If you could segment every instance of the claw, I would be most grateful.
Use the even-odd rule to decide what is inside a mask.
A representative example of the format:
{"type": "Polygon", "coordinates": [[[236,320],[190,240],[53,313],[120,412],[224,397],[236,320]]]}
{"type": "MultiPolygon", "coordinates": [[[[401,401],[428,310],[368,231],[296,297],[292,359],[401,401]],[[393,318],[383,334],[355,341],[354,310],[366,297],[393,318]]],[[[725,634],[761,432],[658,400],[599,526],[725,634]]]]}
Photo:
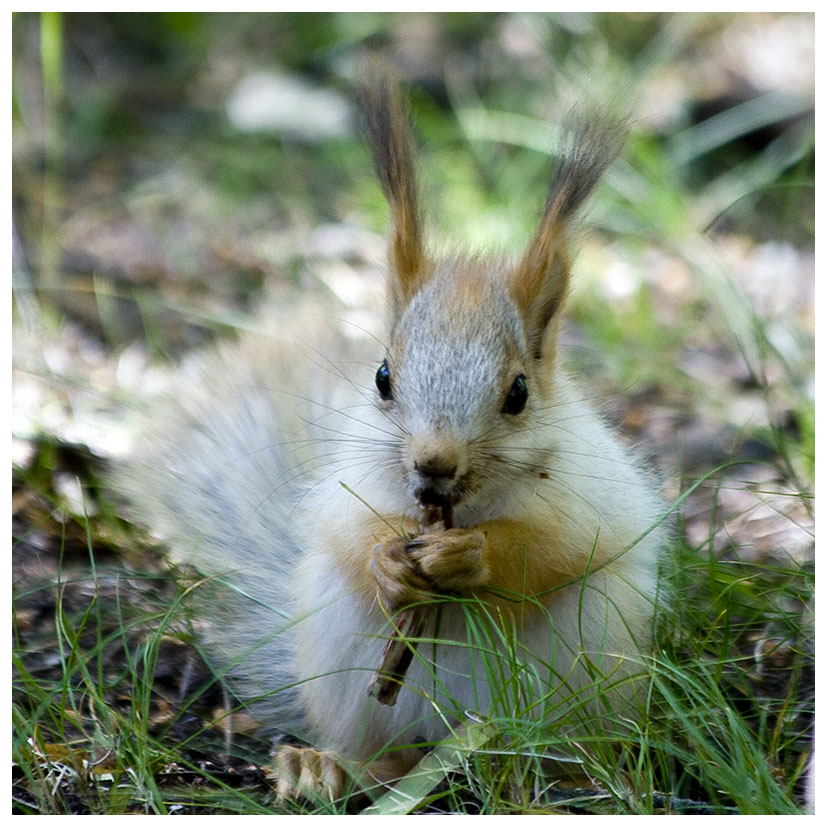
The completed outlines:
{"type": "Polygon", "coordinates": [[[345,783],[345,772],[341,764],[333,754],[311,748],[281,745],[276,752],[269,772],[275,789],[277,801],[283,803],[304,801],[315,802],[325,801],[332,802],[342,797],[345,783]]]}

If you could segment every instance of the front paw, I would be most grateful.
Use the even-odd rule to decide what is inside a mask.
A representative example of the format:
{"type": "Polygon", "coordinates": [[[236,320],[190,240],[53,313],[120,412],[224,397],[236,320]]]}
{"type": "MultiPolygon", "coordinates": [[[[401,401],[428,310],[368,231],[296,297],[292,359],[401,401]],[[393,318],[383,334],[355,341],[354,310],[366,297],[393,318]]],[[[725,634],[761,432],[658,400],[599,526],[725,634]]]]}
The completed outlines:
{"type": "Polygon", "coordinates": [[[437,585],[431,582],[423,572],[409,551],[415,541],[400,537],[376,545],[373,550],[371,569],[377,584],[380,602],[388,611],[395,612],[401,607],[414,603],[430,594],[439,591],[437,585]]]}
{"type": "Polygon", "coordinates": [[[392,611],[421,599],[431,593],[465,592],[487,582],[489,574],[484,555],[485,535],[476,529],[452,529],[445,531],[423,533],[412,539],[399,538],[376,545],[373,553],[372,570],[377,582],[382,605],[392,611]]]}
{"type": "Polygon", "coordinates": [[[455,528],[446,531],[422,534],[408,544],[408,553],[424,576],[442,592],[464,592],[483,585],[488,581],[489,573],[485,558],[485,535],[475,528],[455,528]]]}

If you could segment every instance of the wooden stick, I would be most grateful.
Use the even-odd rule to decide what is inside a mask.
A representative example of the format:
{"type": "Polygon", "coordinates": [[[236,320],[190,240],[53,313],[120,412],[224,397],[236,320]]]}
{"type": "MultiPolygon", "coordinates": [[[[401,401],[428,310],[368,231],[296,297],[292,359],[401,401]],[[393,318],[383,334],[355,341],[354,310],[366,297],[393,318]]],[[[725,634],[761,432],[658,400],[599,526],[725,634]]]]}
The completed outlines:
{"type": "MultiPolygon", "coordinates": [[[[407,672],[412,662],[417,644],[416,639],[421,637],[424,631],[429,613],[427,606],[399,611],[395,619],[395,629],[385,647],[382,663],[374,674],[367,689],[368,694],[384,705],[391,706],[395,704],[407,672]]],[[[452,528],[453,522],[452,508],[449,503],[429,510],[424,521],[426,525],[438,523],[441,518],[446,530],[452,528]]]]}
{"type": "Polygon", "coordinates": [[[372,677],[367,692],[381,704],[391,706],[395,704],[406,674],[413,658],[417,642],[409,640],[419,638],[425,629],[426,617],[428,613],[421,609],[400,611],[395,621],[396,627],[385,648],[382,663],[372,677]]]}

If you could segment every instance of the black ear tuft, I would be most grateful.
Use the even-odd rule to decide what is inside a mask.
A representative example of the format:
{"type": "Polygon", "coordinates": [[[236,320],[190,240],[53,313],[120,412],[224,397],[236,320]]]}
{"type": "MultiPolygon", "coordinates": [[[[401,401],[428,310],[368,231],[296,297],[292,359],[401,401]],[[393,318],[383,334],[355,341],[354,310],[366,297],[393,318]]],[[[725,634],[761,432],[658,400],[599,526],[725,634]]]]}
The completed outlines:
{"type": "Polygon", "coordinates": [[[566,131],[568,137],[555,165],[542,220],[522,260],[510,276],[509,289],[525,320],[533,352],[537,358],[542,355],[548,326],[556,316],[567,294],[570,272],[568,240],[571,223],[580,207],[622,148],[627,134],[626,121],[603,120],[598,116],[584,118],[569,125],[566,131]]]}
{"type": "Polygon", "coordinates": [[[395,79],[387,63],[378,58],[366,62],[364,70],[366,78],[357,91],[357,107],[362,129],[371,147],[375,170],[391,212],[392,223],[389,254],[388,296],[393,316],[397,315],[422,285],[428,271],[422,235],[409,116],[395,79]]]}
{"type": "Polygon", "coordinates": [[[564,125],[566,139],[559,153],[551,180],[544,211],[544,224],[551,220],[555,223],[567,222],[573,218],[606,171],[622,150],[629,131],[626,119],[610,119],[596,115],[582,115],[578,117],[571,116],[564,125]]]}

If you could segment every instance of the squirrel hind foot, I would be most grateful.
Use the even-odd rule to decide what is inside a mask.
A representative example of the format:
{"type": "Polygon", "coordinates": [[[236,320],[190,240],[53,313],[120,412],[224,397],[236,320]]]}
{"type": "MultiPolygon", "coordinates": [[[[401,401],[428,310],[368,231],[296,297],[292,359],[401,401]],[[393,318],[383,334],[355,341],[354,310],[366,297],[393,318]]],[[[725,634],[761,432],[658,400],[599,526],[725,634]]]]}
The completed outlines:
{"type": "Polygon", "coordinates": [[[277,748],[267,772],[268,780],[274,789],[276,801],[280,805],[305,802],[315,805],[327,804],[341,800],[344,794],[347,775],[341,760],[332,753],[311,748],[284,744],[277,748]]]}
{"type": "Polygon", "coordinates": [[[388,753],[365,765],[353,761],[349,762],[329,751],[287,744],[282,744],[275,749],[270,765],[266,769],[268,780],[274,791],[276,803],[282,807],[292,804],[304,804],[323,808],[334,803],[345,805],[346,800],[350,800],[348,811],[355,805],[361,809],[368,801],[364,789],[371,787],[383,789],[407,774],[423,756],[422,751],[412,748],[388,753]]]}

